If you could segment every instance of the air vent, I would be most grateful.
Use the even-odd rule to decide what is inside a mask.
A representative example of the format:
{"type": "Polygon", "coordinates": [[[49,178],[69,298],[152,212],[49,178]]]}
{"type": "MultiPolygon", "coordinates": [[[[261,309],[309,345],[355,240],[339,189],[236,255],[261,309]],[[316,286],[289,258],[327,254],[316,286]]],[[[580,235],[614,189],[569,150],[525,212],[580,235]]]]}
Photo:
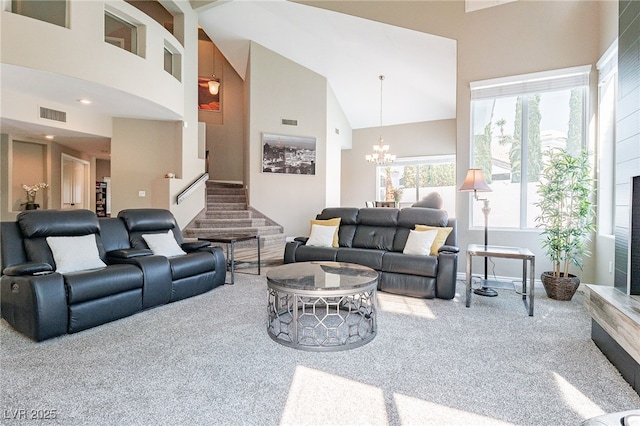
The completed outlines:
{"type": "Polygon", "coordinates": [[[40,107],[40,118],[62,122],[66,122],[67,121],[66,116],[66,112],[51,109],[43,107],[40,107]]]}
{"type": "Polygon", "coordinates": [[[282,119],[281,121],[283,125],[297,126],[298,124],[297,120],[289,119],[282,119]]]}

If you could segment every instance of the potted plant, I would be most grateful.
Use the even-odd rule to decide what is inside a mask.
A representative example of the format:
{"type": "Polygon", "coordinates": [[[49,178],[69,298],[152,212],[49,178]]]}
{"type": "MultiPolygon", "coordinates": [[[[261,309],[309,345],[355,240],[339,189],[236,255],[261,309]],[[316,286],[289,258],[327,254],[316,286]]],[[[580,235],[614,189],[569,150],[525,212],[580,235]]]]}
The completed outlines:
{"type": "Polygon", "coordinates": [[[544,237],[543,246],[547,256],[552,262],[554,271],[542,272],[541,279],[548,297],[558,300],[571,300],[580,283],[579,277],[569,273],[569,266],[573,264],[582,269],[582,258],[588,254],[587,245],[590,235],[594,231],[592,195],[593,191],[593,183],[588,155],[585,150],[573,157],[565,149],[552,149],[548,154],[542,171],[539,189],[540,201],[534,204],[540,208],[540,214],[536,218],[536,226],[543,229],[540,235],[544,237]]]}

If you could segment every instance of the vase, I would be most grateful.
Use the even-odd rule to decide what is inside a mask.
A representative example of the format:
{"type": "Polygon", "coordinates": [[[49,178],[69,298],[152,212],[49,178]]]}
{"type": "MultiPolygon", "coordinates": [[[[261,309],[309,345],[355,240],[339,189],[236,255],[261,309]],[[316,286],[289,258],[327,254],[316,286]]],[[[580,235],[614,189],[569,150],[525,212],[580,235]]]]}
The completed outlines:
{"type": "Polygon", "coordinates": [[[33,203],[27,203],[25,206],[25,210],[35,210],[39,208],[39,204],[33,203]]]}
{"type": "Polygon", "coordinates": [[[553,272],[543,272],[541,275],[541,279],[547,295],[551,299],[563,301],[570,301],[577,290],[581,280],[575,275],[569,274],[565,277],[563,273],[559,278],[554,276],[553,272]]]}

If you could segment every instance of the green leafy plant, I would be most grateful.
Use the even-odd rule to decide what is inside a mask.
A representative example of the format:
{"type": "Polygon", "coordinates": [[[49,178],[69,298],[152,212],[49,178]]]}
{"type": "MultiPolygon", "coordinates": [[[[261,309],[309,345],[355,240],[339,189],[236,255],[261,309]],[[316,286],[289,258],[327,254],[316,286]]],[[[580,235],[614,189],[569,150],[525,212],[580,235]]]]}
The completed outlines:
{"type": "Polygon", "coordinates": [[[541,234],[544,238],[543,245],[547,255],[554,265],[553,277],[567,277],[569,273],[569,267],[571,263],[582,269],[582,257],[589,255],[587,243],[591,234],[595,228],[593,221],[593,205],[591,200],[593,192],[593,181],[587,152],[583,151],[575,156],[570,155],[565,149],[551,149],[547,155],[541,177],[541,183],[538,190],[540,201],[534,204],[541,209],[540,215],[535,219],[539,228],[543,228],[541,234]]]}

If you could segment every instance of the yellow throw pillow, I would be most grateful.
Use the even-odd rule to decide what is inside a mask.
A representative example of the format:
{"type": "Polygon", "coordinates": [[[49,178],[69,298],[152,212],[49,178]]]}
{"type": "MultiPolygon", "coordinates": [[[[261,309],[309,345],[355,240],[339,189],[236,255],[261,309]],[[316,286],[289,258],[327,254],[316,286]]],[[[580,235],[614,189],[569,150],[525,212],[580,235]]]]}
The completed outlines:
{"type": "Polygon", "coordinates": [[[431,247],[431,255],[438,256],[438,251],[444,244],[448,236],[454,228],[450,227],[439,227],[424,225],[415,225],[415,231],[423,231],[438,230],[437,235],[431,247]]]}
{"type": "MultiPolygon", "coordinates": [[[[338,232],[341,218],[331,218],[333,219],[321,220],[314,219],[310,221],[310,228],[314,225],[329,226],[336,226],[332,245],[334,247],[339,247],[339,234],[338,232]]],[[[311,228],[310,233],[311,235],[311,228]]]]}

